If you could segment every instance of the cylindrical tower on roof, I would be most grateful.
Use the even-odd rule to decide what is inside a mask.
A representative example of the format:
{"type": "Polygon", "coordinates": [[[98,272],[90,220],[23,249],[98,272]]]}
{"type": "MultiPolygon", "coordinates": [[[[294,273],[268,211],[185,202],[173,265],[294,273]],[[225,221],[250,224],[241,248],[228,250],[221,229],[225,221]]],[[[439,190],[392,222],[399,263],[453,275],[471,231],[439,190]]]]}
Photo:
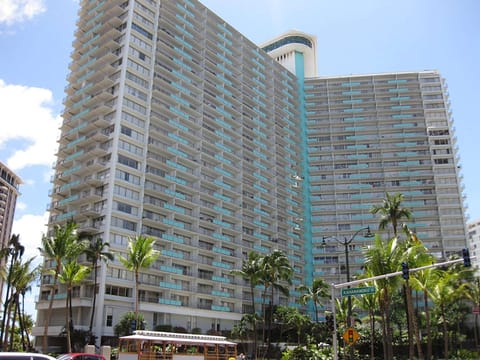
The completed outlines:
{"type": "Polygon", "coordinates": [[[291,30],[259,46],[281,64],[294,74],[296,74],[296,59],[299,59],[295,55],[297,52],[303,54],[304,64],[304,77],[317,77],[316,46],[316,37],[296,30],[291,30]]]}

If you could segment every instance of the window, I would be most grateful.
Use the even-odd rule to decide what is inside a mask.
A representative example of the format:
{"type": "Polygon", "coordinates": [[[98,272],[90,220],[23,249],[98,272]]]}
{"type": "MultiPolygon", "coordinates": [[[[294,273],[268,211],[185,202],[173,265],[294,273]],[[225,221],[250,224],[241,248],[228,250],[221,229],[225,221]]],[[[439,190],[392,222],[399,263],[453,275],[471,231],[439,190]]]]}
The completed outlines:
{"type": "Polygon", "coordinates": [[[110,285],[106,285],[105,290],[105,294],[109,295],[126,297],[130,297],[130,295],[131,289],[129,288],[122,287],[110,285]]]}
{"type": "Polygon", "coordinates": [[[143,101],[147,101],[147,94],[129,85],[126,85],[125,88],[125,92],[130,95],[134,96],[143,101]]]}
{"type": "Polygon", "coordinates": [[[112,217],[112,226],[120,227],[121,228],[132,231],[136,231],[137,227],[137,223],[132,221],[127,220],[118,218],[116,217],[112,217]]]}
{"type": "Polygon", "coordinates": [[[118,156],[118,161],[119,163],[130,167],[136,169],[138,169],[139,165],[139,162],[135,160],[120,154],[118,156]]]}
{"type": "Polygon", "coordinates": [[[128,204],[120,202],[115,202],[117,207],[117,210],[126,213],[136,215],[138,214],[138,208],[128,204]]]}
{"type": "Polygon", "coordinates": [[[125,106],[131,109],[144,115],[146,115],[147,111],[146,112],[146,107],[139,104],[129,99],[125,98],[124,101],[125,106]]]}
{"type": "Polygon", "coordinates": [[[136,31],[144,36],[150,40],[152,40],[153,37],[151,33],[147,31],[138,25],[134,23],[132,23],[132,29],[136,31]]]}
{"type": "MultiPolygon", "coordinates": [[[[145,128],[145,124],[144,120],[141,119],[128,113],[122,112],[122,120],[124,120],[132,124],[141,128],[145,128]]],[[[143,135],[140,134],[142,139],[143,139],[143,135]]]]}
{"type": "Polygon", "coordinates": [[[139,85],[144,88],[148,88],[148,82],[140,77],[128,71],[127,70],[126,77],[126,78],[139,85]]]}
{"type": "Polygon", "coordinates": [[[140,177],[129,173],[125,171],[117,169],[116,172],[116,178],[122,180],[126,181],[133,184],[138,185],[140,184],[140,177]]]}

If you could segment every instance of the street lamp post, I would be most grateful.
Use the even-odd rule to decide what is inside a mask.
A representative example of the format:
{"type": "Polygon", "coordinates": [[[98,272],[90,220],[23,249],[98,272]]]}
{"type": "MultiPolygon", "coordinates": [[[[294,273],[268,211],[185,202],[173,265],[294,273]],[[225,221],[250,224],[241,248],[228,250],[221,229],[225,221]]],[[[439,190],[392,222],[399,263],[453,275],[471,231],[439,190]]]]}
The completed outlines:
{"type": "MultiPolygon", "coordinates": [[[[361,228],[354,233],[350,238],[344,237],[343,242],[334,236],[324,236],[323,238],[322,245],[325,246],[327,239],[333,239],[339,244],[344,246],[345,256],[346,273],[347,277],[347,282],[351,281],[350,277],[349,254],[349,246],[355,238],[359,233],[366,230],[366,233],[362,236],[367,237],[371,237],[375,235],[370,231],[370,227],[368,225],[367,227],[361,228]]],[[[351,322],[352,314],[352,304],[351,295],[348,295],[347,302],[347,326],[350,327],[352,326],[352,320],[351,322]]],[[[351,360],[355,359],[354,358],[354,349],[351,345],[349,351],[349,356],[351,360]]],[[[336,334],[333,335],[336,337],[336,334]]]]}

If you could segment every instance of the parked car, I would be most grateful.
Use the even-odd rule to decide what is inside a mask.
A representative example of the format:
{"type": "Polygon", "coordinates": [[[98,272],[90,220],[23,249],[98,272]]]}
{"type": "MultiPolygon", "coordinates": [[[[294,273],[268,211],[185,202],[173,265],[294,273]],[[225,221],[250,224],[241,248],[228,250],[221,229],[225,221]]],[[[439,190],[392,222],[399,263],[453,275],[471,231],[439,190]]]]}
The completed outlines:
{"type": "Polygon", "coordinates": [[[23,352],[0,352],[0,360],[55,360],[55,358],[48,355],[43,354],[39,353],[23,352]]]}
{"type": "Polygon", "coordinates": [[[61,355],[56,358],[58,360],[106,360],[104,356],[103,355],[87,353],[68,353],[70,354],[65,354],[61,355]]]}

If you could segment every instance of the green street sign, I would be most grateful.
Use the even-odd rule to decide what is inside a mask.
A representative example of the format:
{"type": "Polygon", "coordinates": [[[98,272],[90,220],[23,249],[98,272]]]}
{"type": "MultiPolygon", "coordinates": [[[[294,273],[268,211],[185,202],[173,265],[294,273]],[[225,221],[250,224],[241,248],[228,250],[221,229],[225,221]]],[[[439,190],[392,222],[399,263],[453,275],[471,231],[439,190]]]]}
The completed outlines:
{"type": "Polygon", "coordinates": [[[376,287],[372,286],[367,286],[369,287],[349,288],[342,288],[341,293],[342,296],[361,295],[366,294],[372,294],[376,292],[376,287]]]}

